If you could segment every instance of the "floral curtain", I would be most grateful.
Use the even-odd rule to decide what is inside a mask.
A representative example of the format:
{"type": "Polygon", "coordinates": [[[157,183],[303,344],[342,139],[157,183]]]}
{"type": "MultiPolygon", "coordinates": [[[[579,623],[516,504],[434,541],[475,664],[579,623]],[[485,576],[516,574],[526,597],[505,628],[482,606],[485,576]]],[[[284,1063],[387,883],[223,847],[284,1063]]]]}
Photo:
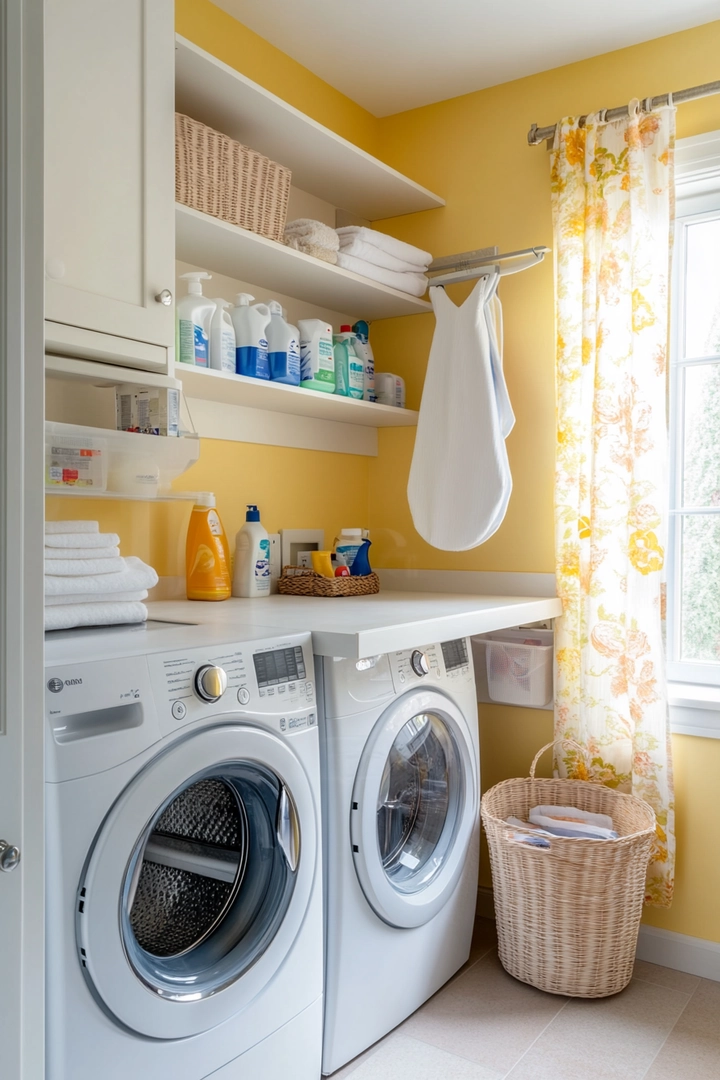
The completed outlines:
{"type": "Polygon", "coordinates": [[[663,907],[671,903],[674,872],[674,800],[665,681],[664,620],[667,476],[666,380],[669,267],[674,213],[673,200],[674,109],[644,113],[634,100],[627,118],[607,124],[600,113],[589,117],[584,126],[571,117],[558,125],[552,156],[552,187],[556,264],[557,386],[557,446],[555,496],[557,579],[564,614],[556,623],[556,738],[570,737],[587,749],[587,757],[563,750],[556,764],[561,774],[584,779],[589,773],[613,787],[645,798],[657,812],[657,834],[647,879],[646,902],[663,907]]]}

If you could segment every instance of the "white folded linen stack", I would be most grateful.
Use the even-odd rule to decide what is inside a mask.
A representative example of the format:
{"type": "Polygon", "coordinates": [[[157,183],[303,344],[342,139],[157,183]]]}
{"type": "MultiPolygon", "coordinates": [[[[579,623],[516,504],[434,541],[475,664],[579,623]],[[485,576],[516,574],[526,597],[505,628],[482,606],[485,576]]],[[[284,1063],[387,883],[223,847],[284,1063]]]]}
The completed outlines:
{"type": "Polygon", "coordinates": [[[119,536],[113,533],[100,533],[98,522],[80,521],[46,522],[45,533],[45,630],[54,630],[85,626],[111,625],[144,622],[148,614],[144,601],[150,588],[157,584],[158,577],[154,569],[134,557],[121,558],[119,551],[119,536]]]}
{"type": "Polygon", "coordinates": [[[337,230],[340,245],[337,260],[339,266],[404,292],[420,297],[425,293],[428,283],[426,272],[432,260],[431,254],[397,239],[366,227],[346,226],[337,230]]]}
{"type": "Polygon", "coordinates": [[[284,244],[326,262],[334,264],[337,262],[337,254],[340,244],[336,230],[319,221],[312,219],[301,218],[288,223],[284,231],[284,244]]]}

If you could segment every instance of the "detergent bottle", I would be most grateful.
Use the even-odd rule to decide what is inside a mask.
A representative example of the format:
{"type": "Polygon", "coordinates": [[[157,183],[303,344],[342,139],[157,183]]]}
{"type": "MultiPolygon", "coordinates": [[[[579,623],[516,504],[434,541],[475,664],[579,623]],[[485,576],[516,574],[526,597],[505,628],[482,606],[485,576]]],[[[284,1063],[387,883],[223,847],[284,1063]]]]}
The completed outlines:
{"type": "Polygon", "coordinates": [[[191,514],[186,543],[186,576],[187,596],[189,600],[216,601],[227,600],[231,595],[231,584],[229,546],[225,532],[215,506],[215,496],[210,493],[199,493],[191,514]]]}
{"type": "Polygon", "coordinates": [[[211,274],[200,271],[180,275],[182,279],[188,281],[188,294],[177,303],[177,321],[178,325],[177,344],[178,362],[207,368],[209,362],[208,349],[210,320],[215,309],[214,301],[202,297],[202,281],[211,279],[211,274]]]}
{"type": "Polygon", "coordinates": [[[209,364],[211,369],[232,373],[236,373],[236,344],[233,324],[227,309],[232,306],[229,302],[221,298],[217,298],[213,301],[216,307],[210,323],[209,364]]]}
{"type": "Polygon", "coordinates": [[[270,595],[270,546],[268,534],[260,522],[260,515],[257,505],[248,503],[246,511],[246,522],[236,535],[235,561],[233,576],[232,594],[236,597],[261,597],[270,595]]]}
{"type": "Polygon", "coordinates": [[[278,301],[272,300],[267,305],[271,315],[267,333],[270,377],[273,381],[296,386],[300,384],[300,359],[299,330],[285,320],[285,312],[278,301]]]}
{"type": "Polygon", "coordinates": [[[236,297],[236,306],[230,311],[236,338],[236,373],[260,379],[269,380],[270,376],[268,353],[267,331],[271,315],[269,307],[260,303],[250,306],[255,297],[246,293],[238,293],[236,297]]]}

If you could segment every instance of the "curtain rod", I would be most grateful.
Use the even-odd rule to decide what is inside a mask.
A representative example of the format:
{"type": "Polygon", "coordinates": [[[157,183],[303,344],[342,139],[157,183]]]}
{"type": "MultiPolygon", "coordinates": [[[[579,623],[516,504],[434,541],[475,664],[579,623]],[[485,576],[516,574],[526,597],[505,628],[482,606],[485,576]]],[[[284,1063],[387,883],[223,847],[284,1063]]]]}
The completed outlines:
{"type": "MultiPolygon", "coordinates": [[[[675,92],[668,93],[655,97],[645,99],[642,103],[644,111],[649,112],[654,109],[673,104],[679,104],[720,93],[720,81],[715,81],[675,92]]],[[[541,128],[534,123],[527,135],[529,146],[539,145],[543,141],[553,139],[557,128],[557,124],[541,128]]],[[[621,106],[616,108],[605,110],[604,120],[609,121],[619,119],[628,115],[628,106],[621,106]]],[[[582,116],[579,122],[582,127],[586,121],[588,116],[582,116]]]]}

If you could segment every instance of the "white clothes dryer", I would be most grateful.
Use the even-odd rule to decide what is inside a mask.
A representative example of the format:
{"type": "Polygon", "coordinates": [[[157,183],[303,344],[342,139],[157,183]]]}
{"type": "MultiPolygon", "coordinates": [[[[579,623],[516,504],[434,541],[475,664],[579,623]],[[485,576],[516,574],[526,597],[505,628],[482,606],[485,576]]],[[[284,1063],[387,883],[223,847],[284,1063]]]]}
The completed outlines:
{"type": "Polygon", "coordinates": [[[316,1080],[320,1072],[322,1009],[322,900],[319,745],[310,635],[256,627],[241,641],[211,627],[150,623],[145,627],[50,634],[46,643],[47,849],[47,1080],[200,1080],[211,1075],[218,1080],[316,1080]]]}
{"type": "Polygon", "coordinates": [[[315,658],[320,697],[326,911],[325,1018],[322,1073],[331,1074],[394,1028],[442,986],[469,957],[477,895],[480,791],[477,710],[471,651],[465,638],[414,650],[360,660],[315,658]]]}

